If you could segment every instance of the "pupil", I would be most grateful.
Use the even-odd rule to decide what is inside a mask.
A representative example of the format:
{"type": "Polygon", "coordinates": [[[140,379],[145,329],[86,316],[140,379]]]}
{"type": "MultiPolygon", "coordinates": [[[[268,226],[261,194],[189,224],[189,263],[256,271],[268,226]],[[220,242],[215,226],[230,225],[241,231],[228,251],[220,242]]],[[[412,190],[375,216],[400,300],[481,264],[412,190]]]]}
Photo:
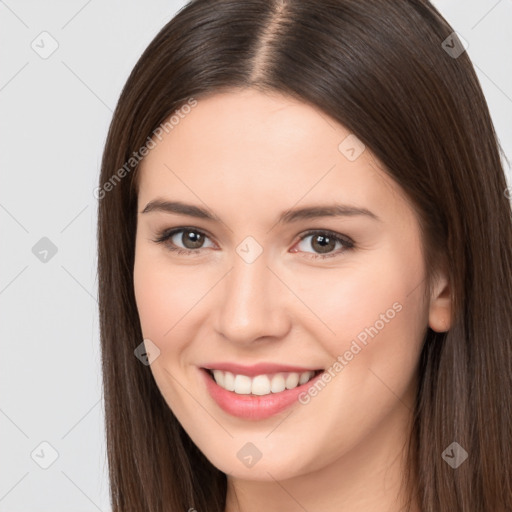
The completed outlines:
{"type": "Polygon", "coordinates": [[[313,240],[313,244],[318,243],[319,243],[319,247],[312,247],[316,250],[321,253],[326,253],[333,249],[333,247],[329,247],[329,246],[332,242],[330,238],[325,236],[319,235],[317,235],[313,240]]]}
{"type": "Polygon", "coordinates": [[[196,232],[190,231],[185,231],[182,238],[182,241],[185,247],[192,249],[193,248],[198,248],[202,246],[203,240],[203,235],[196,232]]]}

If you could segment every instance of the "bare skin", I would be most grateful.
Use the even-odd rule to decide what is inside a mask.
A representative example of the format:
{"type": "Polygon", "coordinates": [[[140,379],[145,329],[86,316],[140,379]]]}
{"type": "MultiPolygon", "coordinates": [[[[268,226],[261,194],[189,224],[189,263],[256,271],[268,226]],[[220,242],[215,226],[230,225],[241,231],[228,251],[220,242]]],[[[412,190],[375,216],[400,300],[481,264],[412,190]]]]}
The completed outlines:
{"type": "Polygon", "coordinates": [[[418,219],[398,185],[382,169],[366,147],[358,158],[338,146],[350,134],[347,129],[311,106],[280,95],[268,95],[252,90],[238,90],[203,98],[144,159],[140,172],[135,268],[135,292],[144,338],[150,339],[161,351],[150,367],[165,400],[197,446],[215,466],[228,475],[227,512],[317,511],[386,512],[397,511],[405,503],[399,492],[403,468],[403,449],[407,440],[417,383],[417,366],[426,327],[444,332],[450,325],[449,286],[442,271],[433,284],[430,300],[423,300],[425,270],[418,219]],[[222,410],[207,392],[199,367],[211,362],[226,361],[249,365],[260,362],[273,362],[332,370],[334,375],[321,391],[267,419],[257,421],[238,418],[222,410]],[[278,223],[279,216],[286,210],[314,206],[331,206],[336,203],[369,210],[372,215],[325,216],[278,223]],[[156,210],[141,213],[154,200],[177,201],[205,208],[221,220],[213,220],[156,210]],[[165,242],[154,242],[163,230],[182,227],[204,235],[202,246],[191,246],[181,231],[165,242]],[[248,441],[256,446],[262,458],[250,468],[236,455],[248,441]],[[248,251],[263,250],[250,264],[236,250],[252,236],[248,251]],[[353,242],[354,246],[332,239],[322,246],[317,238],[327,230],[353,242]],[[372,325],[379,332],[362,343],[360,334],[372,325]],[[339,372],[332,368],[340,355],[347,364],[339,372]],[[360,350],[350,358],[354,340],[358,340],[360,350]],[[183,254],[170,250],[173,246],[190,252],[183,254]]]}

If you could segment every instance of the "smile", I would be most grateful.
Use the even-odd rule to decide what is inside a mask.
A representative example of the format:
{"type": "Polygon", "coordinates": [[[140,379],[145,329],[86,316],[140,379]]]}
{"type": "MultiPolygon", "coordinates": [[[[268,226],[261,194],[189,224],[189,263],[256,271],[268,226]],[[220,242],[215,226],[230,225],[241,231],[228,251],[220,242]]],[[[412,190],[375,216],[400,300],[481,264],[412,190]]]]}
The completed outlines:
{"type": "Polygon", "coordinates": [[[287,409],[297,402],[299,395],[308,389],[322,375],[324,370],[311,370],[273,365],[257,365],[253,367],[243,367],[236,365],[222,364],[215,368],[203,367],[199,369],[206,387],[206,391],[220,409],[232,416],[247,420],[263,420],[271,417],[287,409]]]}
{"type": "Polygon", "coordinates": [[[286,389],[290,390],[307,383],[317,374],[321,371],[289,372],[281,372],[273,374],[263,374],[252,377],[241,374],[234,374],[230,372],[216,369],[208,371],[218,385],[224,389],[242,395],[249,395],[249,394],[261,396],[268,395],[272,393],[280,393],[286,389]]]}

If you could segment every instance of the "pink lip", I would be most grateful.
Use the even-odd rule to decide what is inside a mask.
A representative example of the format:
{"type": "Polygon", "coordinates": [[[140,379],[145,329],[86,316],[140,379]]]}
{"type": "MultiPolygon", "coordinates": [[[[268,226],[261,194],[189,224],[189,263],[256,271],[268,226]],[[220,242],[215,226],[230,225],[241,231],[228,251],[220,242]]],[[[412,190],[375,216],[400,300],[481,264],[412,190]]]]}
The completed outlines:
{"type": "MultiPolygon", "coordinates": [[[[323,374],[320,373],[308,382],[293,389],[262,396],[252,395],[241,395],[224,389],[217,384],[208,372],[203,367],[200,371],[203,377],[207,389],[210,395],[220,408],[231,415],[244,419],[251,420],[263,420],[275,415],[289,407],[294,403],[298,402],[299,395],[307,390],[323,374]]],[[[266,371],[264,373],[276,373],[266,371]]]]}
{"type": "Polygon", "coordinates": [[[234,374],[247,375],[245,376],[253,377],[257,375],[268,374],[272,374],[282,372],[293,372],[302,373],[308,371],[315,371],[320,369],[318,368],[306,368],[295,366],[285,365],[270,363],[260,363],[250,366],[246,366],[234,363],[222,362],[201,365],[204,368],[213,370],[216,369],[224,371],[228,371],[234,374]]]}

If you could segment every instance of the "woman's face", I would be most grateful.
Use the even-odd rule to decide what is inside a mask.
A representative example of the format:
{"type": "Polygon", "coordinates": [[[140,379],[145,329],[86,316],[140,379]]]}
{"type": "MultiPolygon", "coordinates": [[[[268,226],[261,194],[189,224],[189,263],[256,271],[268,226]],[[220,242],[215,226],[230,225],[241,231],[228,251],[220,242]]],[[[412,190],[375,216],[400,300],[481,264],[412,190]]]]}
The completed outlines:
{"type": "Polygon", "coordinates": [[[145,157],[140,170],[134,287],[143,335],[154,360],[149,367],[165,400],[194,442],[215,466],[233,477],[256,480],[285,479],[354,460],[354,456],[372,458],[380,454],[383,461],[401,448],[406,439],[405,424],[410,415],[415,393],[417,364],[426,327],[440,314],[433,301],[424,301],[425,273],[417,218],[395,182],[382,171],[368,150],[345,128],[315,108],[287,97],[246,90],[212,95],[186,111],[145,157]]]}

